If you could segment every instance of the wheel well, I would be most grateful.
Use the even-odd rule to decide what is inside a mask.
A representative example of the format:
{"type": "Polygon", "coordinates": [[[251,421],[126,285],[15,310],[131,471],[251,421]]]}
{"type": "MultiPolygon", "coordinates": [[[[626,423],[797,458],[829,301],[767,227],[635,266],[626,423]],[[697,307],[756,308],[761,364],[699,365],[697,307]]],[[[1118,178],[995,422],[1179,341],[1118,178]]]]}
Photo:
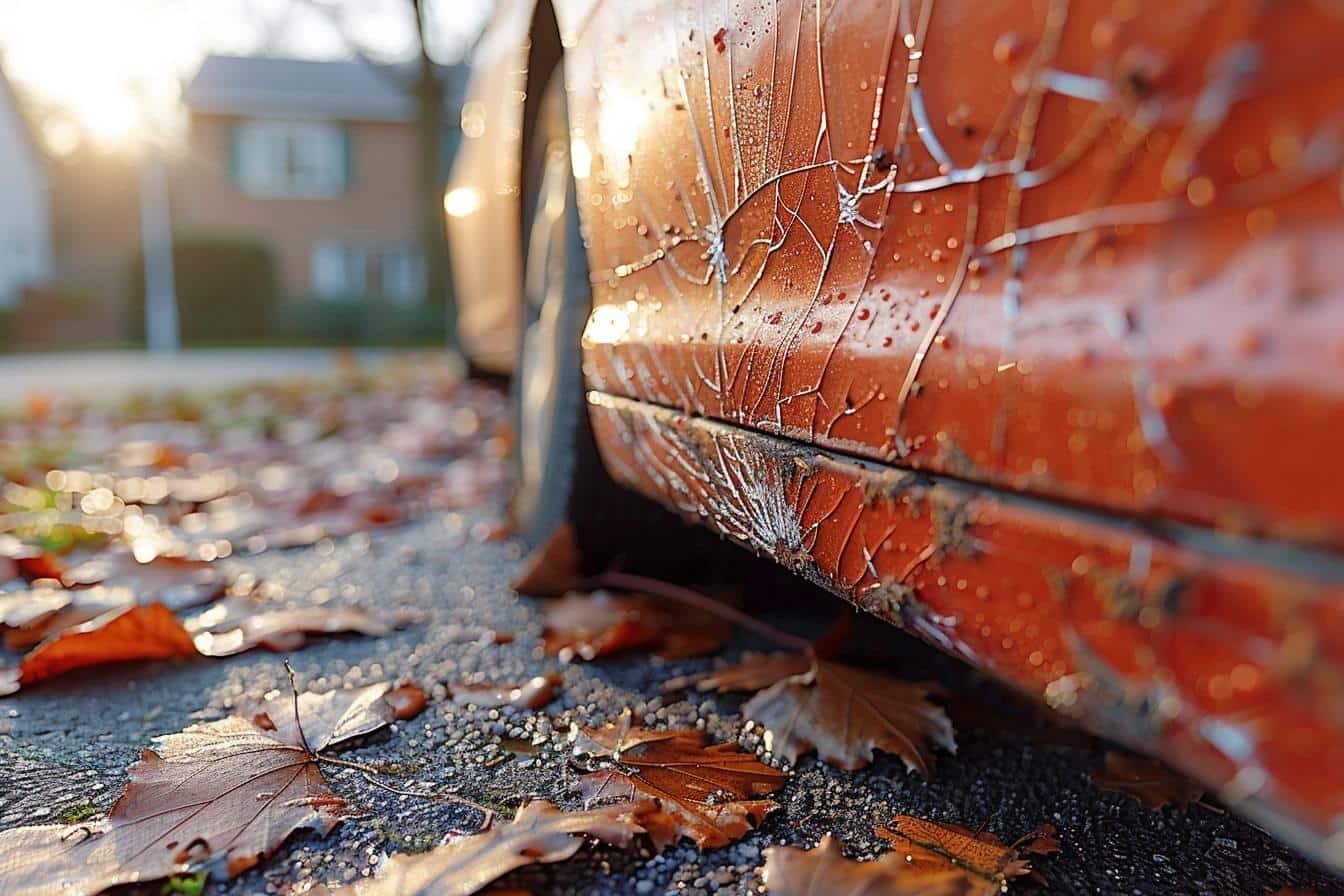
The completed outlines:
{"type": "Polygon", "coordinates": [[[551,0],[536,0],[530,25],[519,159],[519,183],[522,214],[520,218],[520,239],[526,241],[531,197],[536,195],[535,172],[528,170],[545,88],[552,74],[562,62],[563,52],[558,23],[551,0]]]}

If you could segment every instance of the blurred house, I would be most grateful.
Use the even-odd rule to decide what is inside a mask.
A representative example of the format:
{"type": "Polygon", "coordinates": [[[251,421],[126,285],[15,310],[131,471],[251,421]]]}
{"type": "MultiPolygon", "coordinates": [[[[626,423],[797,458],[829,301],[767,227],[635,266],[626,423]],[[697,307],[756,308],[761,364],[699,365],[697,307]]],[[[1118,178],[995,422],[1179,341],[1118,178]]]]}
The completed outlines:
{"type": "Polygon", "coordinates": [[[25,288],[44,283],[50,278],[52,265],[52,219],[49,175],[42,152],[16,95],[0,68],[0,309],[15,306],[25,288]]]}
{"type": "Polygon", "coordinates": [[[289,297],[347,298],[372,296],[407,304],[420,302],[424,288],[424,262],[418,247],[415,187],[416,143],[411,95],[397,80],[404,72],[359,61],[314,61],[279,58],[210,56],[183,92],[189,119],[188,145],[173,182],[174,229],[179,232],[222,234],[259,239],[272,247],[277,261],[280,292],[289,297]]]}

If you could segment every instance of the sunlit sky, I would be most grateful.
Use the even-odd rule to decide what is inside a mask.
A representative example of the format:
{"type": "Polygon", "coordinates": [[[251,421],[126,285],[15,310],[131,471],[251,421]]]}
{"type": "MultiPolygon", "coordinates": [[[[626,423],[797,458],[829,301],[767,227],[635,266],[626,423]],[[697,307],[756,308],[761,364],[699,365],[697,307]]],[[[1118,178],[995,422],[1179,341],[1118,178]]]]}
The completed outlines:
{"type": "MultiPolygon", "coordinates": [[[[105,148],[132,149],[151,137],[171,142],[180,128],[180,89],[207,53],[262,54],[326,58],[350,57],[350,39],[357,40],[362,51],[375,59],[405,59],[412,50],[414,35],[410,0],[0,0],[0,65],[39,112],[43,139],[54,152],[69,152],[85,139],[105,148]]],[[[442,63],[456,60],[475,35],[492,2],[482,0],[429,0],[432,26],[431,53],[442,63]]]]}

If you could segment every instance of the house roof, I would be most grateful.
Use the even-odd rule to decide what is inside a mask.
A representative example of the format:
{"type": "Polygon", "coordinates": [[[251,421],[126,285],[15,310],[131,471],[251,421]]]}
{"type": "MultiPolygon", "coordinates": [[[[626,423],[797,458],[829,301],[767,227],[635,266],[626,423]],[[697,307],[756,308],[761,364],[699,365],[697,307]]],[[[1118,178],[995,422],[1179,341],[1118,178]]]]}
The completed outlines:
{"type": "Polygon", "coordinates": [[[405,121],[413,117],[410,94],[397,86],[396,79],[407,75],[403,67],[383,66],[362,60],[324,61],[268,57],[211,56],[207,57],[184,91],[183,100],[193,110],[231,115],[324,117],[360,120],[405,121]]]}

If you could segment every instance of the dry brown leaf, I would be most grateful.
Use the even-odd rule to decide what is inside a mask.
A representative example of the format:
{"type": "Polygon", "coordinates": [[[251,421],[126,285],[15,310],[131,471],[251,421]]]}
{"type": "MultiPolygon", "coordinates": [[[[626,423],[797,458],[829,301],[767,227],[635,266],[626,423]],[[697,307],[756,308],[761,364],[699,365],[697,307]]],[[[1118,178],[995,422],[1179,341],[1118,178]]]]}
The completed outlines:
{"type": "Polygon", "coordinates": [[[893,894],[914,893],[938,896],[945,891],[905,888],[905,857],[894,853],[888,853],[873,861],[859,862],[844,857],[839,842],[829,834],[823,837],[816,848],[808,850],[791,847],[772,847],[765,850],[765,863],[762,880],[771,896],[889,896],[893,894]]]}
{"type": "MultiPolygon", "coordinates": [[[[871,762],[876,748],[902,757],[908,769],[928,775],[934,744],[954,754],[956,747],[952,725],[943,710],[929,701],[930,685],[902,681],[880,673],[819,660],[806,673],[783,678],[755,695],[743,707],[743,715],[766,729],[766,748],[791,764],[813,749],[824,762],[846,769],[862,768],[871,762]]],[[[787,663],[773,655],[765,655],[753,668],[731,670],[737,680],[752,681],[751,675],[786,671],[787,663]]]]}
{"type": "Polygon", "coordinates": [[[72,593],[64,589],[49,587],[37,587],[29,589],[0,594],[0,627],[19,628],[30,626],[39,621],[46,618],[68,606],[73,600],[72,593]]]}
{"type": "Polygon", "coordinates": [[[238,628],[245,620],[266,611],[267,601],[261,594],[253,592],[249,594],[231,595],[212,604],[207,608],[184,619],[184,626],[194,635],[204,632],[218,633],[238,628]]]}
{"type": "Polygon", "coordinates": [[[219,631],[202,631],[195,635],[195,647],[204,655],[217,657],[229,656],[259,647],[279,652],[299,649],[306,643],[308,634],[330,634],[349,633],[373,636],[386,635],[392,631],[391,626],[361,609],[317,606],[261,612],[239,620],[236,628],[219,631]]]}
{"type": "Polygon", "coordinates": [[[701,692],[714,691],[720,693],[759,690],[766,688],[786,678],[806,673],[811,669],[812,661],[806,654],[795,651],[782,651],[771,653],[744,652],[739,663],[704,673],[673,678],[664,683],[663,689],[669,691],[692,687],[701,692]]]}
{"type": "Polygon", "coordinates": [[[97,585],[128,588],[139,603],[159,602],[174,610],[182,610],[208,602],[223,595],[229,580],[219,567],[207,561],[168,556],[158,556],[142,564],[129,552],[104,554],[63,572],[60,579],[67,588],[97,585]]]}
{"type": "Polygon", "coordinates": [[[282,743],[247,720],[231,717],[156,739],[156,746],[129,768],[129,785],[106,820],[67,826],[52,825],[18,828],[0,832],[0,875],[9,896],[44,896],[74,892],[95,893],[116,885],[151,880],[219,864],[228,876],[237,875],[277,848],[293,832],[305,827],[326,833],[339,822],[343,802],[329,790],[313,755],[300,747],[282,743]]]}
{"type": "Polygon", "coordinates": [[[538,597],[557,597],[582,587],[582,558],[576,531],[571,523],[565,522],[545,542],[525,558],[519,575],[512,584],[513,589],[522,594],[538,597]]]}
{"type": "Polygon", "coordinates": [[[159,603],[118,610],[61,632],[37,646],[23,658],[12,681],[7,683],[0,676],[0,693],[7,693],[75,669],[106,663],[136,660],[157,660],[197,656],[197,652],[190,635],[172,612],[159,603]]]}
{"type": "Polygon", "coordinates": [[[1183,809],[1200,801],[1205,792],[1203,787],[1155,760],[1108,751],[1105,756],[1105,771],[1092,774],[1093,782],[1102,789],[1126,795],[1150,808],[1159,809],[1169,805],[1175,805],[1183,809]]]}
{"type": "Polygon", "coordinates": [[[400,721],[411,719],[420,714],[426,707],[428,703],[428,696],[422,688],[412,683],[403,683],[385,693],[384,698],[392,708],[394,719],[400,721]]]}
{"type": "Polygon", "coordinates": [[[993,834],[986,832],[977,833],[957,825],[947,825],[906,815],[896,815],[890,828],[877,827],[875,833],[892,844],[894,852],[903,858],[904,890],[898,889],[894,893],[929,894],[946,894],[950,896],[995,896],[1005,891],[1009,880],[1026,875],[1034,875],[1028,855],[1048,855],[1059,851],[1060,845],[1053,826],[1045,825],[1019,839],[1011,845],[1005,845],[993,834]]]}
{"type": "Polygon", "coordinates": [[[452,698],[455,703],[490,707],[511,706],[536,710],[541,709],[553,700],[562,679],[557,674],[536,676],[518,687],[503,686],[495,684],[483,684],[452,687],[452,698]]]}
{"type": "Polygon", "coordinates": [[[573,856],[583,844],[585,835],[622,847],[644,830],[630,815],[615,806],[575,812],[563,812],[542,799],[525,804],[512,822],[496,826],[485,832],[457,840],[421,855],[396,855],[381,868],[377,876],[337,891],[337,896],[464,896],[476,893],[510,871],[531,864],[560,862],[573,856]]]}
{"type": "Polygon", "coordinates": [[[780,789],[788,775],[761,763],[734,743],[707,745],[707,734],[693,729],[662,731],[630,728],[628,714],[620,722],[597,729],[585,729],[578,749],[612,759],[615,765],[582,775],[578,787],[587,802],[618,801],[632,810],[637,803],[650,799],[657,801],[654,807],[640,810],[636,815],[659,849],[685,835],[703,849],[723,846],[745,835],[779,804],[761,797],[780,789]]]}
{"type": "Polygon", "coordinates": [[[574,592],[542,604],[544,622],[543,645],[546,652],[568,662],[578,659],[587,661],[628,651],[649,650],[671,659],[712,652],[722,647],[732,635],[732,625],[707,612],[682,606],[673,606],[645,595],[615,595],[603,590],[588,594],[574,592]]]}
{"type": "Polygon", "coordinates": [[[90,621],[113,611],[130,607],[137,603],[135,596],[128,588],[95,587],[70,590],[41,587],[11,595],[26,603],[29,611],[25,620],[23,610],[8,613],[5,620],[11,627],[4,631],[4,646],[11,650],[25,650],[58,633],[90,621]],[[44,608],[50,612],[40,612],[44,608]]]}
{"type": "Polygon", "coordinates": [[[28,544],[9,534],[0,534],[0,557],[7,561],[5,581],[18,575],[30,582],[49,579],[58,581],[63,569],[63,563],[55,555],[28,544]]]}
{"type": "Polygon", "coordinates": [[[413,685],[404,685],[394,690],[389,682],[359,688],[333,690],[322,693],[304,692],[295,697],[292,692],[275,692],[263,700],[242,700],[236,712],[281,742],[319,752],[344,741],[369,734],[386,726],[394,720],[410,718],[426,705],[424,691],[413,685]],[[296,702],[298,719],[302,724],[302,732],[296,720],[296,702]],[[418,693],[418,709],[415,698],[418,693]]]}

